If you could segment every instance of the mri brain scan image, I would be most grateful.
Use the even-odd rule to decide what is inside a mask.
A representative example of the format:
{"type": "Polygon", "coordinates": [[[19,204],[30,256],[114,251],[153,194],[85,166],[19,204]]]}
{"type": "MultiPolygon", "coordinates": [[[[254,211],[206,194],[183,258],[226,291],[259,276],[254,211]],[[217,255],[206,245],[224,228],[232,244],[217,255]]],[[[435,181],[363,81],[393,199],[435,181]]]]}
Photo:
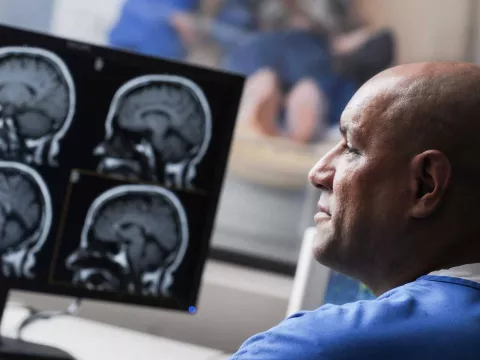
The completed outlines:
{"type": "Polygon", "coordinates": [[[123,85],[114,96],[105,124],[106,135],[104,140],[94,151],[94,155],[100,158],[97,172],[114,175],[133,180],[139,179],[156,182],[179,188],[191,188],[196,175],[197,164],[201,161],[209,145],[211,134],[211,113],[206,97],[198,86],[189,80],[182,77],[163,75],[146,75],[132,80],[123,85]]]}
{"type": "Polygon", "coordinates": [[[123,185],[110,189],[102,194],[93,202],[88,211],[81,235],[80,245],[66,260],[66,267],[73,272],[73,284],[93,290],[106,291],[121,291],[136,295],[157,296],[169,296],[173,280],[173,274],[182,261],[188,244],[188,228],[186,215],[181,204],[175,195],[166,189],[149,185],[123,185]]]}
{"type": "Polygon", "coordinates": [[[10,278],[35,278],[34,268],[37,262],[36,257],[39,251],[43,246],[49,233],[52,219],[51,199],[47,188],[40,175],[30,168],[20,163],[0,161],[0,255],[2,276],[10,278]]]}
{"type": "Polygon", "coordinates": [[[60,150],[60,142],[69,128],[73,118],[75,109],[75,91],[73,81],[68,69],[62,60],[52,52],[42,49],[26,47],[2,47],[0,51],[0,160],[16,161],[29,164],[57,166],[56,158],[60,150]]]}

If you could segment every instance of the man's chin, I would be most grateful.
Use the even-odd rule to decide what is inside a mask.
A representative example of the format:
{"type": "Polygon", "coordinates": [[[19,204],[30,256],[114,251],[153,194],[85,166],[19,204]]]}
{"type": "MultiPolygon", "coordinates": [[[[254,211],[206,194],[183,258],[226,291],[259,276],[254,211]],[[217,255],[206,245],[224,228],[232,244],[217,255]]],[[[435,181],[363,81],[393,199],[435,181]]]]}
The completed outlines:
{"type": "Polygon", "coordinates": [[[322,226],[321,230],[317,228],[317,233],[314,241],[312,250],[314,258],[316,259],[316,261],[325,266],[330,267],[336,263],[335,259],[338,258],[336,248],[336,242],[330,231],[329,231],[322,226]]]}
{"type": "Polygon", "coordinates": [[[328,252],[324,244],[321,244],[315,243],[312,250],[313,251],[313,255],[316,261],[323,265],[327,266],[328,260],[328,252]]]}
{"type": "Polygon", "coordinates": [[[355,278],[356,271],[351,257],[348,256],[349,252],[342,247],[342,242],[340,238],[335,238],[332,233],[328,236],[319,233],[314,242],[312,252],[313,252],[313,256],[318,263],[332,270],[346,275],[355,278]]]}

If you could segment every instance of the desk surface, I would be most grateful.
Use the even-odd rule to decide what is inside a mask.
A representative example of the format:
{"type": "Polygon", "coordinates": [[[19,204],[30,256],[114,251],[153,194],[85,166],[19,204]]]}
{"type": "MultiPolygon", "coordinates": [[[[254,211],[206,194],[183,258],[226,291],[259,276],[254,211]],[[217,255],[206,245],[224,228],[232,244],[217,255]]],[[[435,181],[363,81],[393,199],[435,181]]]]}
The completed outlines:
{"type": "MultiPolygon", "coordinates": [[[[47,320],[40,320],[32,324],[24,330],[23,340],[56,347],[68,352],[78,360],[92,360],[96,359],[109,360],[150,360],[154,359],[173,360],[193,359],[198,360],[223,360],[229,357],[217,350],[197,346],[155,336],[104,324],[76,317],[63,316],[47,320]]],[[[16,328],[28,314],[27,310],[17,305],[9,304],[6,308],[1,328],[2,335],[15,338],[16,334],[16,328]]]]}

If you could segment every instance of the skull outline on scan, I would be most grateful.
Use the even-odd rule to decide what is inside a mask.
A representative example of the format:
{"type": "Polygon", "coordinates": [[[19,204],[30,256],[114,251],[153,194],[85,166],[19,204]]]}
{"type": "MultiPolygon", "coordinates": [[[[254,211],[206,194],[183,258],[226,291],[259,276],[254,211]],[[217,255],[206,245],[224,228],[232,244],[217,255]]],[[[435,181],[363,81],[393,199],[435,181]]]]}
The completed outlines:
{"type": "Polygon", "coordinates": [[[152,181],[179,189],[192,188],[198,164],[203,158],[210,144],[212,128],[211,111],[207,100],[202,90],[192,81],[181,76],[169,75],[145,75],[130,80],[118,89],[112,100],[105,124],[105,139],[94,149],[93,154],[100,159],[97,169],[98,172],[134,180],[152,181]]]}
{"type": "Polygon", "coordinates": [[[57,157],[60,151],[60,142],[70,127],[75,113],[76,97],[74,81],[67,66],[61,58],[52,52],[44,49],[32,47],[12,47],[0,47],[0,159],[4,160],[21,162],[29,164],[58,166],[57,157]]]}
{"type": "Polygon", "coordinates": [[[171,192],[158,186],[150,185],[120,185],[106,191],[96,198],[89,208],[83,227],[79,247],[66,259],[65,266],[73,272],[73,283],[93,290],[106,291],[123,291],[133,294],[151,296],[168,296],[173,282],[173,275],[182,262],[188,246],[189,236],[187,218],[183,207],[177,197],[171,192]]]}
{"type": "Polygon", "coordinates": [[[0,161],[0,215],[1,267],[2,275],[8,278],[26,278],[31,279],[35,277],[34,268],[37,262],[36,256],[45,244],[50,231],[52,220],[52,209],[50,193],[43,179],[34,169],[21,163],[0,161]]]}

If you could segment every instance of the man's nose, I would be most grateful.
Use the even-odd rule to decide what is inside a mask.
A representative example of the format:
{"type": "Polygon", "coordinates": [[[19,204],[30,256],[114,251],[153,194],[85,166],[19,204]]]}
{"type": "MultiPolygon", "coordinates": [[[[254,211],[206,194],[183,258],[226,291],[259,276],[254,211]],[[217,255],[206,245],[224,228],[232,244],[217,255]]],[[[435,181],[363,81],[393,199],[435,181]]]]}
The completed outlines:
{"type": "Polygon", "coordinates": [[[322,157],[312,168],[309,173],[308,177],[310,182],[314,187],[325,190],[331,190],[333,186],[333,181],[335,173],[335,169],[336,147],[335,147],[322,157]]]}

